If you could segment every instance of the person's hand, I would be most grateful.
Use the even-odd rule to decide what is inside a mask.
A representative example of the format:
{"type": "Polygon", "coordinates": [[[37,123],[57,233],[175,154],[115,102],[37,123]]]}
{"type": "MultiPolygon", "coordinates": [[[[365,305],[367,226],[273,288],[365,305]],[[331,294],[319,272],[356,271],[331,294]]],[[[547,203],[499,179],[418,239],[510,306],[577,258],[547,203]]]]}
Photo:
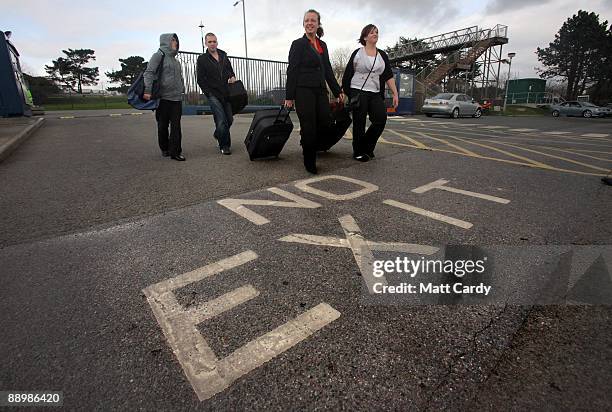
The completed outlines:
{"type": "Polygon", "coordinates": [[[292,108],[294,105],[294,100],[285,100],[284,102],[284,106],[287,108],[292,108]]]}
{"type": "Polygon", "coordinates": [[[337,102],[339,103],[344,101],[345,96],[343,92],[340,92],[339,97],[338,95],[337,102]]]}
{"type": "Polygon", "coordinates": [[[396,110],[399,104],[399,99],[397,94],[394,94],[393,97],[393,106],[396,110]]]}
{"type": "Polygon", "coordinates": [[[149,100],[151,99],[151,94],[145,93],[143,95],[143,99],[148,101],[149,100]]]}
{"type": "Polygon", "coordinates": [[[236,78],[233,76],[228,79],[228,83],[232,83],[236,82],[236,78]]]}

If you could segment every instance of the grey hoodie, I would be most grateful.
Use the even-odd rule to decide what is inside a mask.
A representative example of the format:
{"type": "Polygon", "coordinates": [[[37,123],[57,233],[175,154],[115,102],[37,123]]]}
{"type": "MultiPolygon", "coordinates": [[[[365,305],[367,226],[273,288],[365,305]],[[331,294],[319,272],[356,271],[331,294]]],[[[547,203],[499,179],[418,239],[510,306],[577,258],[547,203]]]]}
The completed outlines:
{"type": "Polygon", "coordinates": [[[162,52],[165,54],[162,71],[160,85],[160,98],[173,101],[181,101],[184,90],[184,83],[182,73],[181,65],[175,58],[178,53],[178,46],[176,51],[171,49],[171,38],[176,37],[178,45],[178,36],[174,33],[165,33],[160,35],[160,49],[152,55],[144,74],[145,92],[150,95],[153,81],[157,78],[156,71],[162,59],[162,52]]]}

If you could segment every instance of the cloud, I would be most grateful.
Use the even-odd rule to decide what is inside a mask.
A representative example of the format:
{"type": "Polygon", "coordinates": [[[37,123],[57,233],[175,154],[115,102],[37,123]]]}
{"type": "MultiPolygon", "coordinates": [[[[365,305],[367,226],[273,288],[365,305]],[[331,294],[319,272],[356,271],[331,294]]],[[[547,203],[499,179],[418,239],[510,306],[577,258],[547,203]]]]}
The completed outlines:
{"type": "MultiPolygon", "coordinates": [[[[286,61],[291,41],[303,34],[302,21],[303,13],[311,7],[321,12],[325,35],[324,39],[332,52],[337,48],[357,48],[356,40],[363,26],[369,23],[377,24],[380,31],[379,47],[392,46],[400,37],[421,38],[477,25],[482,28],[492,27],[499,23],[508,25],[510,42],[503,50],[518,52],[511,67],[526,75],[535,75],[534,67],[538,65],[534,52],[537,46],[546,47],[563,22],[581,7],[572,0],[540,1],[516,0],[505,3],[501,0],[491,0],[487,3],[470,0],[442,1],[386,0],[294,0],[281,2],[277,0],[246,0],[246,20],[249,57],[286,61]]],[[[62,55],[61,50],[68,48],[91,48],[95,50],[97,59],[93,64],[100,67],[101,80],[105,80],[103,73],[119,67],[118,59],[137,54],[148,59],[158,46],[159,33],[176,32],[181,40],[181,50],[199,52],[201,48],[200,30],[197,26],[203,21],[205,31],[215,32],[218,36],[221,48],[235,56],[244,56],[244,43],[242,6],[232,7],[233,0],[183,0],[175,6],[161,0],[151,0],[144,6],[138,2],[103,0],[95,2],[54,1],[52,7],[44,0],[23,0],[4,7],[0,19],[0,28],[13,31],[13,41],[22,55],[22,62],[37,74],[44,75],[44,65],[62,55]]],[[[591,0],[588,9],[600,14],[602,20],[611,20],[612,0],[591,0]]]]}
{"type": "Polygon", "coordinates": [[[491,0],[487,5],[485,11],[486,14],[499,14],[503,13],[508,14],[515,13],[520,10],[532,7],[533,6],[538,6],[547,5],[553,1],[551,0],[491,0]]]}

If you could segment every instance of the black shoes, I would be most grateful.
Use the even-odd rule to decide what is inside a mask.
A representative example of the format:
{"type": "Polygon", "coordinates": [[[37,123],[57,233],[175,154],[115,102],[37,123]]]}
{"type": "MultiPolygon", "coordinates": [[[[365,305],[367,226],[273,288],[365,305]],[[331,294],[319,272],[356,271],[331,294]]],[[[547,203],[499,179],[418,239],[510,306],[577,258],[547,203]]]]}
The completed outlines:
{"type": "Polygon", "coordinates": [[[309,173],[313,174],[317,174],[318,173],[316,165],[316,151],[312,150],[305,150],[303,151],[304,163],[305,168],[309,173]]]}
{"type": "Polygon", "coordinates": [[[367,153],[367,155],[370,159],[370,160],[375,158],[375,156],[373,152],[369,152],[371,153],[367,153]]]}
{"type": "Polygon", "coordinates": [[[162,151],[162,156],[164,157],[168,157],[170,156],[169,151],[165,150],[162,151]]]}
{"type": "Polygon", "coordinates": [[[228,147],[224,147],[220,149],[220,152],[224,155],[231,155],[231,149],[228,147]]]}
{"type": "Polygon", "coordinates": [[[369,156],[364,154],[359,154],[361,155],[353,155],[353,159],[354,159],[361,162],[366,162],[370,160],[370,158],[369,156]]]}
{"type": "Polygon", "coordinates": [[[187,159],[181,154],[177,154],[179,155],[174,155],[170,157],[174,160],[180,161],[184,161],[187,159]]]}

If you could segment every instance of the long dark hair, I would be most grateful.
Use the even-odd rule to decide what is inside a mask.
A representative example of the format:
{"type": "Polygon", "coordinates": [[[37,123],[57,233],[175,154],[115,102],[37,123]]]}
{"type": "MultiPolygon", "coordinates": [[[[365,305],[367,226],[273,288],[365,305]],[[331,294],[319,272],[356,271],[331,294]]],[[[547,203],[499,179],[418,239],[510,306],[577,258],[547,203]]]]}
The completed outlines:
{"type": "Polygon", "coordinates": [[[369,35],[372,30],[378,28],[373,24],[368,24],[362,29],[360,37],[358,40],[359,43],[365,46],[366,44],[365,38],[369,35]]]}
{"type": "Polygon", "coordinates": [[[321,24],[321,20],[320,13],[317,11],[313,9],[309,9],[304,13],[304,17],[309,13],[314,13],[317,15],[319,27],[318,28],[316,34],[319,38],[323,37],[324,33],[324,31],[321,24]]]}

